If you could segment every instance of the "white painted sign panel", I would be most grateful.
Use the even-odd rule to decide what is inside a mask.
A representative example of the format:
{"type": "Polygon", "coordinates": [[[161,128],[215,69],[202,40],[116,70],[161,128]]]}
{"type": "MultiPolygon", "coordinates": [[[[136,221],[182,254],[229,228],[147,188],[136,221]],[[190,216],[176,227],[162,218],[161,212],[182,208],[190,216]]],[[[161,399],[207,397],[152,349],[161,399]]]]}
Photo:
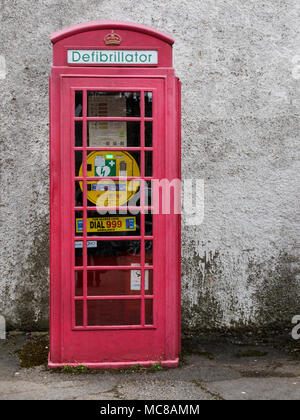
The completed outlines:
{"type": "Polygon", "coordinates": [[[158,51],[152,50],[67,50],[67,58],[68,64],[99,64],[97,65],[106,64],[110,64],[141,65],[154,65],[158,64],[158,51]]]}

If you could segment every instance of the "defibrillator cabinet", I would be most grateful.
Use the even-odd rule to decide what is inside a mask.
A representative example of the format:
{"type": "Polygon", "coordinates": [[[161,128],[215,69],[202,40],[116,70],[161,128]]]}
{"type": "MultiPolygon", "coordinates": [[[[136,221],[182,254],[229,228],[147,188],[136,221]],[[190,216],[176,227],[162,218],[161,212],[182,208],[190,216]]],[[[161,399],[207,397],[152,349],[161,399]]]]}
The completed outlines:
{"type": "Polygon", "coordinates": [[[174,187],[180,179],[180,84],[172,66],[172,37],[145,26],[123,22],[107,21],[75,25],[52,35],[53,51],[53,64],[50,80],[50,341],[49,367],[84,365],[91,368],[118,368],[138,364],[148,367],[155,363],[170,367],[177,365],[180,349],[180,214],[174,187]]]}

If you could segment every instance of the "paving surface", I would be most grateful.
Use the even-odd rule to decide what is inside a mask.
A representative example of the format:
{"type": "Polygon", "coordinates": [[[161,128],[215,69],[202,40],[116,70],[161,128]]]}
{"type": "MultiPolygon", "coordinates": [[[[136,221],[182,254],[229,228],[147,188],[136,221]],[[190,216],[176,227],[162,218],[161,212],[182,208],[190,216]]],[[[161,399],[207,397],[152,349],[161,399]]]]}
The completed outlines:
{"type": "Polygon", "coordinates": [[[45,364],[28,368],[20,368],[20,360],[16,352],[39,337],[26,334],[11,334],[6,341],[0,340],[0,400],[7,400],[115,400],[174,400],[178,399],[189,400],[259,400],[300,400],[300,360],[292,352],[282,348],[275,348],[269,345],[250,345],[218,340],[208,340],[193,345],[193,350],[185,350],[182,365],[176,369],[125,371],[99,371],[95,373],[59,372],[48,370],[45,364]]]}

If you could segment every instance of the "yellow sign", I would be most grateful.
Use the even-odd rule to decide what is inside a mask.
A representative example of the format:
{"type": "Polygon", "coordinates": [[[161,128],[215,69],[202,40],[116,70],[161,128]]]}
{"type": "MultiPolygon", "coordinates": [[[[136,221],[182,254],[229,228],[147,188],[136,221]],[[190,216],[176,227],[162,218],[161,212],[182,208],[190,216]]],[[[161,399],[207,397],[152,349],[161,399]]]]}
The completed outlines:
{"type": "MultiPolygon", "coordinates": [[[[136,161],[130,153],[123,151],[96,151],[89,154],[87,158],[87,177],[97,177],[101,178],[120,177],[140,177],[140,172],[139,167],[136,161]]],[[[87,199],[99,207],[104,206],[117,206],[125,204],[135,195],[139,187],[139,181],[133,180],[128,181],[124,180],[118,180],[114,181],[109,179],[104,179],[106,180],[92,181],[87,182],[87,199]]],[[[84,176],[82,165],[79,172],[80,177],[84,176]]],[[[80,188],[83,190],[82,182],[80,182],[80,188]]]]}
{"type": "MultiPolygon", "coordinates": [[[[136,217],[97,217],[93,218],[87,218],[87,232],[92,233],[112,232],[121,231],[136,231],[136,217]]],[[[83,218],[79,219],[76,219],[76,233],[83,233],[83,218]]]]}

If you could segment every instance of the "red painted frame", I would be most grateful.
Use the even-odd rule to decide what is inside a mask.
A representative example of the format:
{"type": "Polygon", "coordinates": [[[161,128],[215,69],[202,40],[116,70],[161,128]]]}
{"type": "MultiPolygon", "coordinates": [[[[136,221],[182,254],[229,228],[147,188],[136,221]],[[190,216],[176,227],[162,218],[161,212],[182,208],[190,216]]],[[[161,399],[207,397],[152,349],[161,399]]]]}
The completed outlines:
{"type": "MultiPolygon", "coordinates": [[[[153,215],[153,236],[145,236],[143,211],[146,207],[141,202],[141,235],[136,237],[87,237],[85,223],[83,236],[74,237],[75,209],[86,215],[88,210],[96,210],[87,206],[87,191],[85,182],[83,197],[83,207],[76,208],[74,202],[74,183],[86,178],[86,153],[90,150],[139,150],[141,154],[141,179],[152,180],[144,175],[144,151],[153,151],[153,178],[171,180],[180,177],[180,158],[181,154],[180,135],[180,81],[175,77],[172,65],[172,38],[150,28],[123,22],[94,22],[73,27],[53,35],[54,51],[53,67],[50,79],[50,344],[49,367],[80,364],[93,368],[117,368],[138,363],[145,366],[159,362],[168,367],[177,366],[180,349],[180,215],[153,215]],[[106,120],[103,118],[86,118],[86,100],[84,106],[83,117],[74,117],[74,93],[75,89],[84,91],[84,100],[88,90],[141,91],[152,91],[154,95],[154,111],[151,119],[144,116],[144,95],[141,94],[141,116],[137,118],[105,118],[110,120],[141,121],[141,148],[88,148],[86,142],[86,126],[88,120],[106,120]],[[130,266],[115,266],[87,267],[87,255],[83,252],[83,267],[75,267],[74,240],[82,241],[85,250],[87,240],[141,240],[141,263],[140,267],[142,278],[141,295],[93,297],[87,296],[86,270],[122,269],[131,270],[130,266]],[[88,327],[86,309],[84,309],[84,327],[76,327],[74,320],[74,301],[83,299],[75,296],[73,272],[82,269],[84,273],[84,287],[83,300],[120,299],[141,299],[141,325],[88,327]],[[124,49],[157,49],[160,63],[155,68],[140,65],[135,67],[115,66],[68,66],[66,62],[66,51],[76,45],[76,49],[104,49],[104,37],[113,29],[122,36],[124,49]],[[83,121],[83,147],[75,148],[73,143],[74,121],[83,121]],[[74,150],[83,151],[83,177],[74,177],[74,150]],[[153,296],[144,295],[145,270],[153,269],[154,279],[153,296]],[[144,142],[144,121],[153,121],[153,147],[146,148],[144,142]],[[144,241],[152,238],[154,245],[153,266],[145,266],[145,254],[144,241]],[[153,311],[154,321],[152,325],[145,325],[144,299],[152,299],[154,306],[153,311]]],[[[89,177],[88,180],[98,179],[89,177]]]]}

